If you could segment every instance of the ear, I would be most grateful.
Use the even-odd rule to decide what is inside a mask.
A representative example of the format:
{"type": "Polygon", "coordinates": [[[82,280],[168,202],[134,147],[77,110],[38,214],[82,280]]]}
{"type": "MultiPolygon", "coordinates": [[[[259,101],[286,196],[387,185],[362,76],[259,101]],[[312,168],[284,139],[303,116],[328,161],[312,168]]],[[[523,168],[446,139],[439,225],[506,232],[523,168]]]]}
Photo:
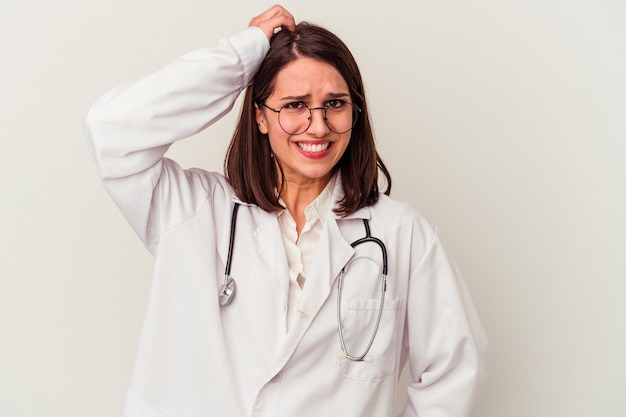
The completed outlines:
{"type": "Polygon", "coordinates": [[[255,104],[256,122],[258,126],[259,131],[263,134],[267,134],[268,132],[268,128],[264,113],[259,107],[259,106],[256,102],[255,104]]]}

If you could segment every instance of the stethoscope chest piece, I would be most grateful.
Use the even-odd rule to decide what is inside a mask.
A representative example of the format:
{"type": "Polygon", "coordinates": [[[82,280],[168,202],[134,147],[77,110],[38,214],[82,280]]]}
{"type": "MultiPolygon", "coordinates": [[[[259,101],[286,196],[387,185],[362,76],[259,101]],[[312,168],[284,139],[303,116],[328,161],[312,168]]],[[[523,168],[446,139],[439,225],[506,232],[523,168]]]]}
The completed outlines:
{"type": "Polygon", "coordinates": [[[232,300],[235,294],[236,290],[236,284],[233,278],[229,276],[227,276],[223,285],[220,286],[219,291],[219,303],[221,306],[225,306],[229,304],[232,300]]]}
{"type": "MultiPolygon", "coordinates": [[[[374,259],[367,257],[359,257],[348,263],[342,270],[338,280],[337,310],[338,333],[342,350],[337,355],[339,359],[347,359],[353,361],[370,363],[374,360],[373,356],[369,352],[375,339],[381,320],[384,307],[385,295],[387,288],[387,252],[384,243],[379,239],[371,235],[368,219],[363,219],[366,236],[355,241],[350,245],[354,248],[363,243],[370,242],[378,245],[382,254],[382,261],[380,299],[376,321],[368,343],[363,352],[359,355],[353,355],[349,354],[345,344],[343,329],[341,309],[343,288],[346,271],[353,262],[362,259],[369,260],[376,263],[374,259]]],[[[235,203],[232,211],[229,245],[223,283],[219,288],[218,292],[219,302],[220,306],[226,306],[230,304],[236,292],[236,284],[234,279],[230,275],[235,234],[237,213],[240,204],[235,203]]]]}
{"type": "Polygon", "coordinates": [[[225,270],[224,283],[219,288],[218,293],[220,306],[226,306],[230,304],[236,292],[236,284],[234,279],[230,275],[235,234],[237,214],[238,212],[239,204],[235,202],[233,209],[231,220],[231,224],[229,245],[225,270]]]}

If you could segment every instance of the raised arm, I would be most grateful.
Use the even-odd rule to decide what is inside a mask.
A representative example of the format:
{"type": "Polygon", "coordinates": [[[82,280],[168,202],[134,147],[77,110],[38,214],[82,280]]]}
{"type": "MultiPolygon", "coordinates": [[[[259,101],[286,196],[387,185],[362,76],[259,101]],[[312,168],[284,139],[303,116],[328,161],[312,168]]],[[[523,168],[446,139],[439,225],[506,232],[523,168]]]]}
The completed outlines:
{"type": "Polygon", "coordinates": [[[135,82],[118,87],[104,94],[90,109],[85,120],[86,135],[89,148],[96,162],[105,187],[139,236],[153,253],[162,225],[157,216],[176,222],[192,214],[204,200],[197,193],[207,193],[206,177],[190,171],[186,172],[163,156],[170,145],[176,141],[190,136],[209,126],[231,110],[236,98],[250,83],[269,48],[269,38],[277,28],[293,29],[294,25],[293,17],[280,6],[275,6],[251,20],[249,28],[219,42],[217,46],[204,48],[184,55],[152,74],[135,82]],[[175,209],[165,206],[159,202],[171,203],[175,209]]]}

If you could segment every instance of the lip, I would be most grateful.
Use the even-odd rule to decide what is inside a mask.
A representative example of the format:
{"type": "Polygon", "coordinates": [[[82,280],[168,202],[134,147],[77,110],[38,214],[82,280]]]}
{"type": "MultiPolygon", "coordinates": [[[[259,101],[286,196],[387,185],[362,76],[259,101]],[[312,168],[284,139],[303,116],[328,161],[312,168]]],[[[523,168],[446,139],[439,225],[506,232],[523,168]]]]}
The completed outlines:
{"type": "Polygon", "coordinates": [[[334,143],[330,141],[295,141],[294,145],[300,154],[310,159],[320,159],[325,157],[331,153],[334,143]],[[320,152],[311,152],[301,148],[298,144],[313,145],[323,145],[328,144],[328,147],[324,150],[320,152]]]}

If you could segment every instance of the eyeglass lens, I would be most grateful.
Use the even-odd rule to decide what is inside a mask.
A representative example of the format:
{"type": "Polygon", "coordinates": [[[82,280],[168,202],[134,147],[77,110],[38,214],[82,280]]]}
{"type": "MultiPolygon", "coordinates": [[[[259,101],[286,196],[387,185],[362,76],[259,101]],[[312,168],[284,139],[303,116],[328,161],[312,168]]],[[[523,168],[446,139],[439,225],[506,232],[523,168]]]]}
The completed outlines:
{"type": "Polygon", "coordinates": [[[353,128],[356,122],[359,110],[356,106],[349,103],[344,103],[335,107],[321,107],[311,108],[304,106],[296,108],[284,107],[280,109],[278,117],[281,128],[288,134],[296,135],[304,133],[309,127],[311,123],[313,115],[313,110],[319,110],[323,112],[323,116],[328,127],[333,133],[342,134],[348,132],[353,128]]]}

